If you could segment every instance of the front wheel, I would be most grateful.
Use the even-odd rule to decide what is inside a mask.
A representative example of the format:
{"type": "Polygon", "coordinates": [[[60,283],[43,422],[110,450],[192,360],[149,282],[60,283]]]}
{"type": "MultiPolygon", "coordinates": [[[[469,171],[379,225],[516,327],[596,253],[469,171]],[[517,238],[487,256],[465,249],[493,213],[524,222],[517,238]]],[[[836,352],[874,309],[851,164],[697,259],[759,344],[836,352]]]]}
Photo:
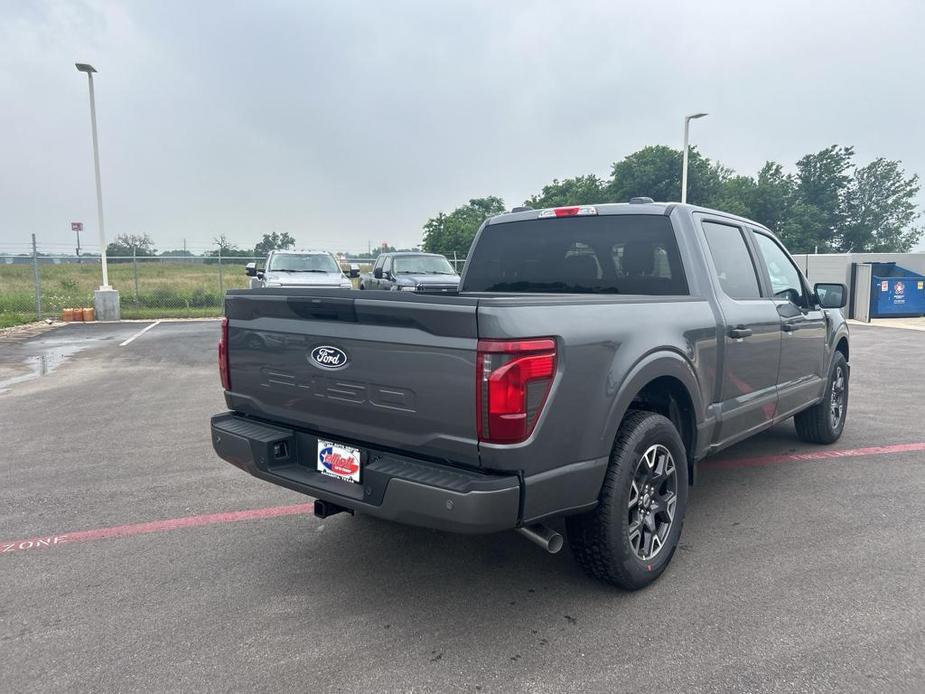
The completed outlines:
{"type": "Polygon", "coordinates": [[[688,472],[685,447],[677,430],[670,420],[659,414],[639,410],[628,415],[622,423],[613,448],[598,507],[590,513],[569,517],[567,523],[569,543],[576,561],[590,576],[628,590],[640,589],[658,578],[670,562],[680,537],[687,502],[688,472]]]}
{"type": "Polygon", "coordinates": [[[823,401],[795,415],[794,420],[797,435],[801,440],[814,443],[829,444],[838,440],[843,432],[847,414],[848,398],[848,365],[842,352],[836,352],[833,359],[823,401]]]}

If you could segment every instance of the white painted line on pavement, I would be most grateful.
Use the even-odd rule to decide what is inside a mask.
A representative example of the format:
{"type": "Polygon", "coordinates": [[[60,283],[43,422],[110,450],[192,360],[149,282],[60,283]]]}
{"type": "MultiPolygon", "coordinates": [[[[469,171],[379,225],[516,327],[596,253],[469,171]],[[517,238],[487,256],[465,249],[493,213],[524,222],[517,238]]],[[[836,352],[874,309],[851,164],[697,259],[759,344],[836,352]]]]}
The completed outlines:
{"type": "Polygon", "coordinates": [[[126,346],[139,337],[150,330],[155,327],[162,321],[156,320],[155,322],[136,333],[120,344],[119,346],[122,347],[126,346]]]}

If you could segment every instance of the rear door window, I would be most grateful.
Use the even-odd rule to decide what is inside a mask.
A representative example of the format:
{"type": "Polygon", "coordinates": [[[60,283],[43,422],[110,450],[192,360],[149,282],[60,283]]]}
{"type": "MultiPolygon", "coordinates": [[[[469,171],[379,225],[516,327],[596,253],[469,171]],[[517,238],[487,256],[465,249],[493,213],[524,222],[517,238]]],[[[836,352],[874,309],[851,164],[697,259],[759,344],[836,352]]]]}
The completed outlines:
{"type": "Polygon", "coordinates": [[[761,297],[758,278],[753,261],[741,229],[736,226],[704,221],[702,226],[713,260],[720,286],[723,292],[731,298],[739,300],[757,299],[761,297]]]}
{"type": "Polygon", "coordinates": [[[598,216],[539,219],[489,225],[484,228],[467,267],[463,291],[488,292],[589,293],[652,295],[688,295],[688,287],[674,231],[668,217],[652,215],[603,215],[598,216]]]}

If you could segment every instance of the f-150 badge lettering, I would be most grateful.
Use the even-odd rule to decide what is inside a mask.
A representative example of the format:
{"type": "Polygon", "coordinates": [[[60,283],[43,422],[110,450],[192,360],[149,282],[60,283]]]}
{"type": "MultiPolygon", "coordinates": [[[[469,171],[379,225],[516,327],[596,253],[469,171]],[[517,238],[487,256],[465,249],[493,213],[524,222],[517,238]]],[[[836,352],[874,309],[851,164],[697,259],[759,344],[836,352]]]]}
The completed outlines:
{"type": "Polygon", "coordinates": [[[310,354],[310,361],[318,367],[326,369],[338,369],[347,365],[348,358],[345,352],[333,346],[322,345],[313,349],[310,354]]]}

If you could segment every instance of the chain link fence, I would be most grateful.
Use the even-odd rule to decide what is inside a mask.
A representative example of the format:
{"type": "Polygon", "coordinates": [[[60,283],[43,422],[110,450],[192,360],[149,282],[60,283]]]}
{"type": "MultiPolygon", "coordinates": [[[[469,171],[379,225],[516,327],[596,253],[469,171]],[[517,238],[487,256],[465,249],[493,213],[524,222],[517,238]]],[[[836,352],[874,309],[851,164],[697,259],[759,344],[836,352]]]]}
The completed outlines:
{"type": "MultiPolygon", "coordinates": [[[[262,268],[264,257],[222,256],[212,255],[148,256],[107,256],[110,285],[120,292],[121,318],[130,319],[219,316],[222,312],[224,292],[229,289],[250,287],[244,266],[254,261],[262,268]]],[[[99,256],[36,253],[0,254],[0,328],[45,318],[60,319],[66,308],[93,307],[93,292],[101,284],[101,265],[99,256]]],[[[374,261],[369,258],[348,258],[340,258],[343,269],[349,273],[351,266],[362,272],[370,272],[374,261]]],[[[448,258],[458,272],[462,270],[465,258],[454,257],[448,258]]]]}
{"type": "MultiPolygon", "coordinates": [[[[122,318],[207,317],[221,315],[224,291],[234,288],[246,288],[250,284],[244,270],[245,263],[262,261],[256,257],[146,256],[107,256],[109,282],[120,294],[122,318]]],[[[0,327],[45,318],[60,318],[65,308],[93,307],[93,292],[101,283],[100,257],[49,255],[0,255],[0,327]]]]}

